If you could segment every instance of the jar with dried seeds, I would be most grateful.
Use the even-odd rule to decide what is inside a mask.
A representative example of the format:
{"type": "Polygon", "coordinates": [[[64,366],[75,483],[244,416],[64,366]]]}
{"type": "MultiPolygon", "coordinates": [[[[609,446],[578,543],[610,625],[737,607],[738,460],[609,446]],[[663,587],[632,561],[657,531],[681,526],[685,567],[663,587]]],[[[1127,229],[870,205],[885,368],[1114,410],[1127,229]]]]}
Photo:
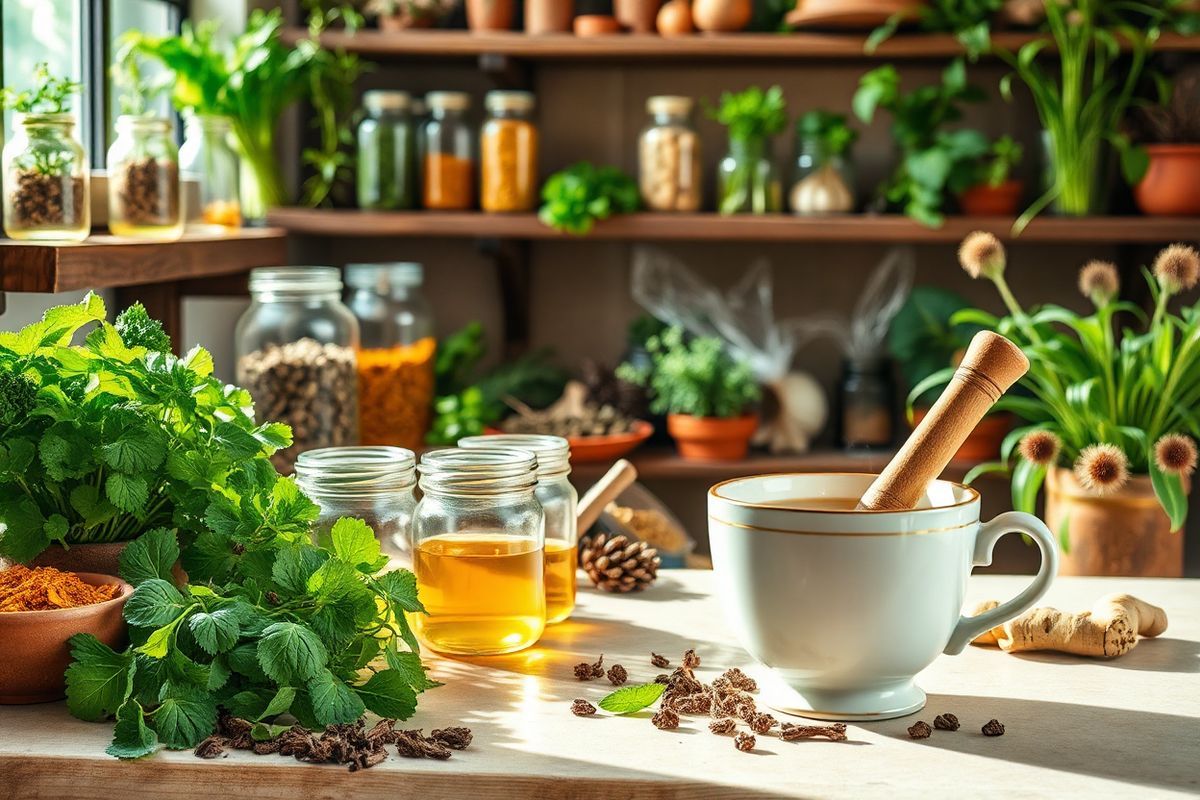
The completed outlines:
{"type": "Polygon", "coordinates": [[[191,201],[184,204],[188,222],[212,227],[218,231],[240,228],[242,220],[239,192],[239,158],[232,145],[232,125],[229,119],[221,116],[191,114],[184,119],[185,140],[179,150],[179,165],[186,184],[197,186],[191,201]]]}
{"type": "Polygon", "coordinates": [[[380,264],[350,264],[345,269],[345,281],[349,288],[347,304],[359,322],[361,337],[357,360],[361,443],[368,445],[396,445],[417,450],[422,445],[429,426],[434,390],[434,363],[436,347],[432,309],[422,291],[423,267],[418,263],[401,262],[380,264]]]}
{"type": "Polygon", "coordinates": [[[114,235],[167,240],[175,239],[182,235],[184,223],[180,189],[179,157],[170,120],[164,117],[141,115],[121,115],[115,124],[117,136],[107,153],[109,228],[114,235]]]}
{"type": "Polygon", "coordinates": [[[643,202],[647,208],[662,211],[697,211],[701,204],[701,149],[699,136],[691,120],[692,98],[680,96],[655,96],[648,99],[646,105],[647,113],[651,115],[651,122],[641,133],[639,141],[639,187],[643,202]]]}
{"type": "Polygon", "coordinates": [[[82,241],[90,233],[89,172],[84,150],[75,137],[75,117],[69,113],[15,113],[13,123],[13,135],[4,147],[2,156],[3,186],[3,228],[11,239],[33,241],[82,241]]]}
{"type": "Polygon", "coordinates": [[[484,211],[495,212],[531,211],[536,203],[537,185],[538,132],[532,118],[535,101],[532,93],[521,91],[490,91],[484,100],[489,115],[481,131],[480,148],[481,180],[481,206],[484,211]]]}
{"type": "Polygon", "coordinates": [[[470,108],[470,96],[463,92],[430,92],[425,98],[429,119],[423,124],[419,149],[422,155],[422,203],[425,208],[437,210],[466,210],[472,208],[474,197],[475,163],[473,153],[473,134],[466,116],[470,108]]]}
{"type": "Polygon", "coordinates": [[[250,276],[251,305],[238,321],[235,336],[238,383],[252,393],[259,421],[279,421],[291,425],[294,444],[272,456],[277,468],[288,473],[299,453],[315,448],[358,444],[356,357],[360,333],[354,316],[340,299],[342,284],[338,269],[330,267],[274,267],[254,269],[250,276]]]}

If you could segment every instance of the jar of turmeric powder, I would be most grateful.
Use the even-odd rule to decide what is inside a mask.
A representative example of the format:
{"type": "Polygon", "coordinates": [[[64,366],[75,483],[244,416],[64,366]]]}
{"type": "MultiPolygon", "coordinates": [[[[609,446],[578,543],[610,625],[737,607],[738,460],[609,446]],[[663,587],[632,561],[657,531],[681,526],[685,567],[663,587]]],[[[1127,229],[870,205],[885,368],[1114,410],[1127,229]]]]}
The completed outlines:
{"type": "Polygon", "coordinates": [[[473,206],[475,164],[473,156],[473,135],[466,116],[470,106],[470,96],[462,92],[430,92],[425,99],[429,117],[423,126],[421,138],[422,168],[422,201],[425,208],[437,210],[468,210],[473,206]]]}
{"type": "Polygon", "coordinates": [[[357,355],[360,440],[365,445],[389,445],[419,449],[429,425],[434,389],[434,357],[436,348],[432,308],[422,292],[423,268],[418,263],[400,262],[376,264],[350,264],[345,269],[345,282],[349,289],[347,304],[358,320],[360,328],[360,347],[357,355]]]}
{"type": "Polygon", "coordinates": [[[485,104],[489,115],[482,129],[480,142],[481,190],[480,204],[484,211],[495,212],[531,211],[536,203],[537,184],[538,131],[531,118],[535,102],[532,93],[521,91],[491,91],[486,95],[485,104]]]}

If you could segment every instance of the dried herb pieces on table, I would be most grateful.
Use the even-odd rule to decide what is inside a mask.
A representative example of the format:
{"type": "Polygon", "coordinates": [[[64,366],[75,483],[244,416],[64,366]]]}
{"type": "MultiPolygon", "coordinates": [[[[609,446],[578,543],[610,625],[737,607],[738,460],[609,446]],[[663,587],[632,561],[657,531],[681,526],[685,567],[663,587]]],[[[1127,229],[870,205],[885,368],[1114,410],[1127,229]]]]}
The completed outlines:
{"type": "Polygon", "coordinates": [[[734,738],[734,744],[737,750],[744,752],[750,752],[754,750],[756,746],[756,737],[752,734],[745,732],[738,732],[734,738]]]}
{"type": "Polygon", "coordinates": [[[783,723],[779,737],[785,741],[815,738],[824,738],[834,741],[843,741],[847,739],[847,726],[843,723],[834,723],[824,726],[797,725],[790,723],[783,723]]]}
{"type": "Polygon", "coordinates": [[[571,707],[572,713],[577,716],[590,716],[595,714],[597,709],[592,704],[582,698],[573,700],[571,707]]]}
{"type": "Polygon", "coordinates": [[[957,731],[960,727],[959,721],[955,715],[951,713],[944,713],[935,717],[934,722],[935,729],[950,731],[957,731]]]}
{"type": "Polygon", "coordinates": [[[671,662],[665,656],[652,652],[650,661],[651,665],[661,669],[669,668],[671,662]]]}
{"type": "Polygon", "coordinates": [[[628,676],[626,669],[621,664],[615,664],[608,670],[607,675],[610,682],[614,685],[620,686],[627,682],[628,676]]]}
{"type": "Polygon", "coordinates": [[[929,738],[932,733],[932,729],[925,721],[918,721],[907,729],[908,736],[912,739],[924,739],[929,738]]]}
{"type": "Polygon", "coordinates": [[[982,733],[986,736],[994,737],[1004,735],[1005,731],[1005,726],[996,719],[991,719],[981,727],[982,733]]]}

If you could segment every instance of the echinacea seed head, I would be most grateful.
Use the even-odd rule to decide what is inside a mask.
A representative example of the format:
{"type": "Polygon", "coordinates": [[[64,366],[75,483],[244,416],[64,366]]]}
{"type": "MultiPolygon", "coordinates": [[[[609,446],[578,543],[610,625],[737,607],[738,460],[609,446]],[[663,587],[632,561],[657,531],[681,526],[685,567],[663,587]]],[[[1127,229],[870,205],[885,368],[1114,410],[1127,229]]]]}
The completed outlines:
{"type": "Polygon", "coordinates": [[[1190,476],[1197,466],[1197,447],[1195,441],[1189,436],[1182,434],[1165,434],[1155,444],[1154,453],[1156,464],[1161,471],[1183,477],[1190,476]]]}
{"type": "Polygon", "coordinates": [[[1061,441],[1057,435],[1050,431],[1044,430],[1029,432],[1021,441],[1019,447],[1020,455],[1027,461],[1040,465],[1049,465],[1055,462],[1061,449],[1061,441]]]}
{"type": "Polygon", "coordinates": [[[1128,458],[1122,449],[1115,445],[1107,443],[1100,443],[1088,446],[1082,450],[1075,465],[1074,474],[1076,479],[1082,487],[1099,496],[1108,495],[1120,489],[1128,482],[1129,476],[1128,458]]]}
{"type": "Polygon", "coordinates": [[[994,234],[982,231],[977,231],[968,235],[960,246],[958,254],[961,267],[973,278],[984,278],[994,280],[1003,274],[1006,264],[1006,252],[1004,246],[994,234]]]}
{"type": "Polygon", "coordinates": [[[1082,295],[1088,298],[1098,307],[1102,307],[1108,304],[1117,296],[1119,289],[1119,275],[1116,266],[1110,262],[1098,260],[1089,261],[1080,271],[1079,278],[1079,289],[1082,295]]]}
{"type": "Polygon", "coordinates": [[[1160,252],[1153,265],[1153,272],[1164,291],[1175,294],[1192,289],[1200,279],[1200,254],[1192,247],[1182,244],[1174,244],[1160,252]]]}

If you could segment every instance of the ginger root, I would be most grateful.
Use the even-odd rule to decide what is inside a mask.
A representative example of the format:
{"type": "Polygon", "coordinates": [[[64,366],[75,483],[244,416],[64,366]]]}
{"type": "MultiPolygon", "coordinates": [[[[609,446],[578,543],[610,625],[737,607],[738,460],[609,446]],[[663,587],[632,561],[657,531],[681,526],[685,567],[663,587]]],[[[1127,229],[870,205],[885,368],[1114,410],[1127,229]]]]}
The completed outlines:
{"type": "MultiPolygon", "coordinates": [[[[1166,630],[1167,618],[1164,610],[1127,594],[1111,594],[1100,599],[1091,610],[1072,614],[1052,608],[1037,608],[992,629],[976,638],[972,644],[998,646],[1006,652],[1049,650],[1094,657],[1117,657],[1135,647],[1139,636],[1148,637],[1158,636],[1166,630]]],[[[986,601],[977,605],[970,615],[976,616],[997,606],[997,601],[986,601]]]]}

